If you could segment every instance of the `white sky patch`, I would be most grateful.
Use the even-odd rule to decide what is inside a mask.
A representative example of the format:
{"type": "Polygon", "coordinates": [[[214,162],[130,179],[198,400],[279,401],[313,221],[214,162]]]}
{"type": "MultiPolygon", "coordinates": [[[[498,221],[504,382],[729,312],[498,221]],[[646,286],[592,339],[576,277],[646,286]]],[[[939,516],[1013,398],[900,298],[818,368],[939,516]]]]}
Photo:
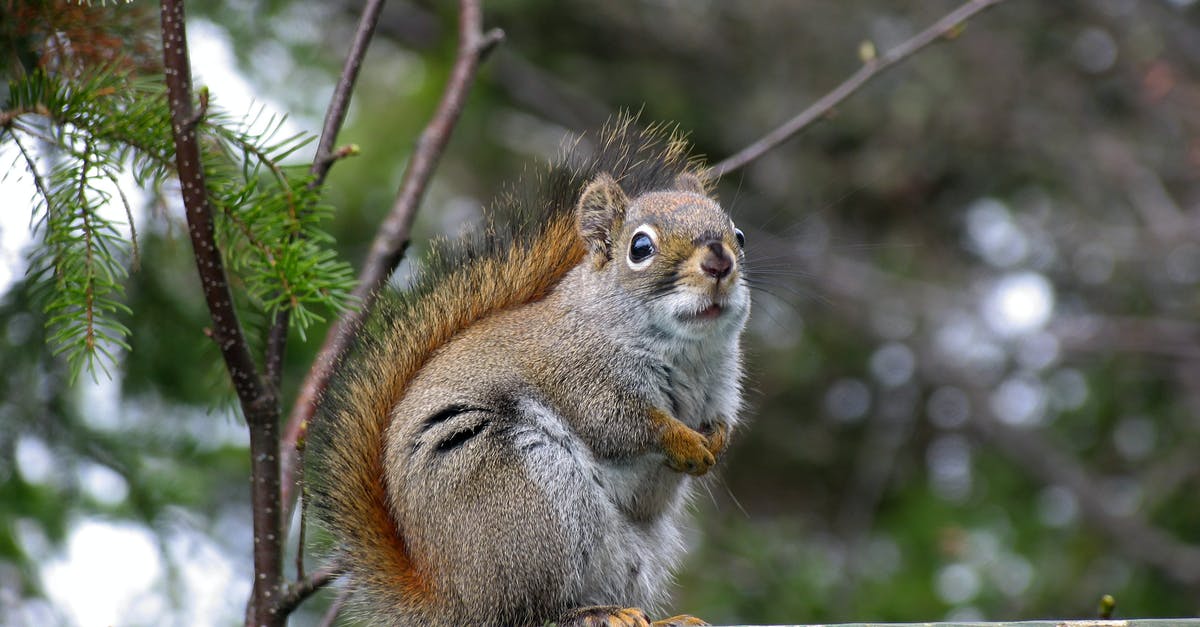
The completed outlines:
{"type": "Polygon", "coordinates": [[[151,593],[155,582],[163,575],[163,567],[153,534],[143,527],[125,523],[116,524],[87,518],[76,525],[70,532],[65,555],[50,561],[42,570],[42,578],[47,594],[76,624],[82,626],[128,624],[162,615],[165,599],[151,593]]]}
{"type": "Polygon", "coordinates": [[[18,470],[25,481],[35,484],[44,484],[52,482],[55,477],[55,457],[49,448],[43,440],[34,436],[22,436],[17,441],[15,449],[15,458],[18,470]]]}
{"type": "Polygon", "coordinates": [[[118,505],[127,498],[129,490],[128,483],[121,475],[109,467],[93,463],[83,463],[78,466],[77,472],[79,483],[82,489],[89,497],[102,504],[112,506],[118,505]]]}
{"type": "Polygon", "coordinates": [[[1039,330],[1048,322],[1054,310],[1055,302],[1053,285],[1042,275],[1034,272],[1021,272],[1007,275],[996,281],[984,298],[982,304],[982,316],[992,330],[1001,336],[1012,337],[1039,330]]]}
{"type": "Polygon", "coordinates": [[[223,553],[218,545],[204,535],[190,531],[181,531],[171,535],[167,550],[173,563],[180,569],[181,582],[186,592],[182,599],[183,607],[179,608],[179,616],[186,617],[186,624],[206,625],[233,624],[237,622],[251,591],[251,577],[245,572],[248,560],[234,561],[230,556],[223,553]]]}
{"type": "MultiPolygon", "coordinates": [[[[242,116],[257,117],[253,130],[262,130],[272,118],[278,119],[284,115],[284,110],[277,104],[258,95],[255,89],[239,71],[228,34],[219,26],[205,20],[189,20],[188,25],[189,51],[195,87],[208,86],[215,105],[235,118],[242,116]]],[[[303,130],[289,118],[283,122],[279,134],[279,138],[295,135],[303,130]]],[[[310,155],[315,148],[312,144],[301,150],[300,154],[310,155]]]]}
{"type": "Polygon", "coordinates": [[[12,283],[24,275],[26,265],[24,252],[31,240],[30,224],[33,195],[36,189],[33,178],[29,173],[24,159],[11,139],[6,137],[0,144],[0,167],[7,172],[0,176],[0,296],[7,292],[12,283]]]}

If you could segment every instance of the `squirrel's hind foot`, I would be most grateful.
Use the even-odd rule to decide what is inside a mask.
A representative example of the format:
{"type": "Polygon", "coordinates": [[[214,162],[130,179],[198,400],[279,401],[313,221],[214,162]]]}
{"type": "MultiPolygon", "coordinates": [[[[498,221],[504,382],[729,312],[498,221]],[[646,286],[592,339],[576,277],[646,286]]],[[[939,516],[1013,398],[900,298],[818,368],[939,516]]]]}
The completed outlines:
{"type": "Polygon", "coordinates": [[[556,624],[560,627],[693,627],[709,625],[709,623],[689,615],[680,615],[669,618],[651,622],[645,612],[641,608],[616,606],[591,606],[573,610],[561,618],[556,624]]]}
{"type": "Polygon", "coordinates": [[[689,615],[679,615],[672,617],[652,622],[651,627],[693,627],[710,625],[710,623],[696,617],[689,615]]]}
{"type": "Polygon", "coordinates": [[[591,606],[573,610],[564,615],[556,624],[560,627],[651,627],[652,624],[643,609],[617,606],[591,606]]]}

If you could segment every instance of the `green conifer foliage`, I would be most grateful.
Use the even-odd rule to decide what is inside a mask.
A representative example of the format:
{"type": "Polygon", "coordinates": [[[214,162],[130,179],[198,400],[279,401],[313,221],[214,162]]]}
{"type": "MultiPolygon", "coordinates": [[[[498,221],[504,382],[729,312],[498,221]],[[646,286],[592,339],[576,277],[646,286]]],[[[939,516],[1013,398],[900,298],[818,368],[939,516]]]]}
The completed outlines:
{"type": "MultiPolygon", "coordinates": [[[[121,178],[129,171],[138,185],[173,203],[163,191],[172,184],[174,162],[168,106],[160,77],[139,77],[111,68],[101,68],[77,79],[38,70],[9,82],[9,99],[0,113],[0,142],[15,144],[20,164],[33,178],[36,190],[30,206],[40,245],[35,248],[30,270],[41,287],[51,344],[68,360],[73,378],[82,370],[105,372],[115,359],[114,349],[127,348],[128,329],[120,318],[130,312],[122,302],[123,282],[138,262],[135,216],[121,178]],[[101,210],[114,204],[123,210],[129,235],[112,215],[121,213],[101,210]]],[[[216,207],[220,246],[236,284],[244,289],[254,307],[269,315],[288,310],[299,331],[322,319],[321,310],[346,308],[354,279],[349,265],[337,258],[330,236],[319,228],[331,211],[320,200],[305,167],[284,163],[313,139],[310,135],[283,135],[284,117],[261,120],[261,114],[241,117],[221,110],[206,91],[201,90],[197,125],[212,204],[216,207]]]]}

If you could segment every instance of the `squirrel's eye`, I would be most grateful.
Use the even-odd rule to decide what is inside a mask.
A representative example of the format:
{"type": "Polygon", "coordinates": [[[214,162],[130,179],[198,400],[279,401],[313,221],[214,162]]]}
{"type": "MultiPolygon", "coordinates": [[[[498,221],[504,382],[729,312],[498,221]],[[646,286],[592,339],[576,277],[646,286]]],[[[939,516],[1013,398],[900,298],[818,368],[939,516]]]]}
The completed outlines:
{"type": "Polygon", "coordinates": [[[734,232],[737,242],[740,247],[744,248],[745,242],[745,236],[742,230],[738,228],[734,228],[734,232]]]}
{"type": "Polygon", "coordinates": [[[629,251],[629,260],[633,263],[639,263],[644,261],[656,253],[655,246],[650,236],[646,233],[642,232],[638,232],[632,238],[629,251]]]}

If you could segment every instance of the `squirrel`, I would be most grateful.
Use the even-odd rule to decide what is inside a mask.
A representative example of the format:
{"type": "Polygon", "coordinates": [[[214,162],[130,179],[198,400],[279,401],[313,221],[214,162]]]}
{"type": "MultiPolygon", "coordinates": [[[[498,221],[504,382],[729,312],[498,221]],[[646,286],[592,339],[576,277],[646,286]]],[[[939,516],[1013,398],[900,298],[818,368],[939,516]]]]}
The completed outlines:
{"type": "Polygon", "coordinates": [[[485,215],[484,226],[456,241],[437,241],[407,290],[385,289],[322,396],[307,439],[307,490],[320,522],[333,536],[335,562],[346,575],[353,607],[372,624],[453,625],[707,625],[687,615],[651,623],[646,612],[658,612],[683,547],[679,525],[694,476],[705,475],[726,447],[741,405],[740,336],[751,306],[743,272],[744,236],[709,191],[703,168],[677,133],[660,127],[643,129],[626,115],[600,130],[593,151],[580,141],[568,148],[528,199],[511,194],[485,215]]]}

